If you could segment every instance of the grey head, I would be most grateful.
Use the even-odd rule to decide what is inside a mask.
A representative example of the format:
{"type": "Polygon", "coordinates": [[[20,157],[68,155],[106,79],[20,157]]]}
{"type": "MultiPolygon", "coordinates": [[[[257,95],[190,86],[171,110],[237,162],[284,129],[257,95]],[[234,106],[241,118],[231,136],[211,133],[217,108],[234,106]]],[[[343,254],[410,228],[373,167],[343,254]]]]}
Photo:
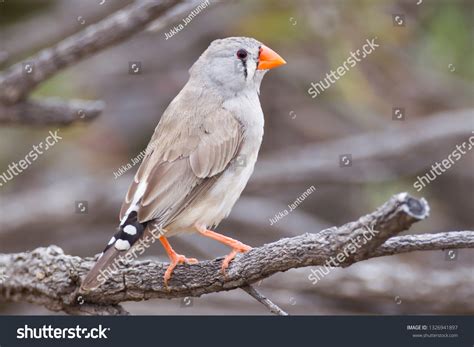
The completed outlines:
{"type": "Polygon", "coordinates": [[[264,74],[270,69],[286,63],[278,54],[255,39],[246,37],[230,37],[228,38],[215,40],[210,45],[194,64],[190,70],[191,79],[194,79],[207,86],[220,89],[221,93],[226,93],[236,94],[243,91],[253,91],[258,92],[264,74]]]}

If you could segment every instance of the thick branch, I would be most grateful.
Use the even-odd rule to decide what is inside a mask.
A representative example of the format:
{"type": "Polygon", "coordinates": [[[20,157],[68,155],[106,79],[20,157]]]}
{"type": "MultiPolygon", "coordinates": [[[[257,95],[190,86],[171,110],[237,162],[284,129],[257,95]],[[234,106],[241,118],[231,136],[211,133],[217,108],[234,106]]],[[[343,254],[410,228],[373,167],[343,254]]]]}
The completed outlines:
{"type": "Polygon", "coordinates": [[[103,111],[105,104],[101,101],[70,100],[66,101],[54,98],[40,100],[28,100],[14,105],[6,106],[0,105],[0,124],[4,123],[11,124],[22,124],[35,125],[58,124],[63,125],[78,121],[85,121],[94,119],[103,111]]]}
{"type": "Polygon", "coordinates": [[[78,293],[81,279],[92,266],[95,261],[66,255],[57,247],[40,248],[30,252],[6,255],[0,255],[0,270],[4,269],[5,280],[0,285],[0,298],[11,301],[27,301],[44,305],[52,310],[63,310],[67,312],[90,312],[92,306],[116,305],[124,301],[137,301],[155,298],[172,298],[190,296],[198,296],[209,293],[239,288],[260,280],[278,272],[300,267],[325,264],[328,258],[347,252],[347,246],[360,237],[364,226],[372,227],[376,232],[373,237],[353,253],[348,252],[347,260],[335,265],[346,266],[351,263],[374,257],[419,250],[468,247],[474,249],[474,232],[469,231],[439,234],[403,236],[387,240],[402,231],[407,229],[415,222],[427,217],[429,208],[425,201],[415,199],[403,192],[395,196],[376,211],[357,220],[337,228],[326,229],[316,234],[306,234],[278,241],[253,249],[247,253],[237,257],[228,270],[225,278],[220,275],[221,258],[192,265],[179,266],[175,271],[168,290],[163,285],[162,280],[167,264],[151,261],[136,261],[123,267],[101,287],[91,293],[78,293]],[[81,301],[89,310],[83,310],[76,301],[81,294],[81,301]]]}
{"type": "Polygon", "coordinates": [[[151,22],[171,8],[183,1],[181,0],[140,0],[101,21],[88,27],[83,31],[71,36],[51,47],[43,50],[31,57],[12,66],[0,76],[0,102],[4,104],[14,104],[25,98],[33,88],[62,69],[76,63],[85,57],[89,56],[103,49],[126,39],[145,28],[151,22]],[[30,65],[29,73],[25,73],[25,63],[30,65]]]}

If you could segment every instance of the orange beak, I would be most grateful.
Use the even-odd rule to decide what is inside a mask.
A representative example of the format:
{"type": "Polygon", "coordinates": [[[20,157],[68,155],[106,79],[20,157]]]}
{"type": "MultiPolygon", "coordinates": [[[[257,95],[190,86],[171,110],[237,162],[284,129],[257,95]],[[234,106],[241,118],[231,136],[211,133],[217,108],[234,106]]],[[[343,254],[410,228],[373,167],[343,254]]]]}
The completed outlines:
{"type": "Polygon", "coordinates": [[[281,65],[286,64],[286,61],[278,54],[274,51],[268,47],[264,46],[266,45],[261,45],[260,50],[258,67],[256,68],[259,70],[263,70],[275,68],[281,65]]]}

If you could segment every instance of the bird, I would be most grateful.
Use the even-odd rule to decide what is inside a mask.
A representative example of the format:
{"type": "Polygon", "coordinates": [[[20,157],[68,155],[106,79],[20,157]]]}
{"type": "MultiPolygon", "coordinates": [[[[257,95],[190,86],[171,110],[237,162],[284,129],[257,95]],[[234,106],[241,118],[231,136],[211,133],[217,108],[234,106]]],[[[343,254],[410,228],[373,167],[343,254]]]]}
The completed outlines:
{"type": "Polygon", "coordinates": [[[251,247],[239,241],[213,231],[223,219],[227,217],[244,189],[254,169],[264,132],[264,117],[259,99],[261,82],[266,72],[287,63],[280,55],[254,38],[244,37],[230,37],[214,40],[189,69],[189,79],[177,96],[172,100],[160,119],[124,200],[120,211],[118,231],[112,237],[81,285],[82,291],[90,291],[105,283],[114,270],[113,264],[140,247],[139,254],[149,246],[142,241],[159,240],[167,253],[170,263],[164,274],[163,281],[166,288],[176,266],[186,263],[195,264],[198,260],[177,253],[170,244],[168,238],[177,234],[196,233],[227,245],[232,250],[223,260],[221,269],[223,274],[237,254],[249,251],[251,247]]]}

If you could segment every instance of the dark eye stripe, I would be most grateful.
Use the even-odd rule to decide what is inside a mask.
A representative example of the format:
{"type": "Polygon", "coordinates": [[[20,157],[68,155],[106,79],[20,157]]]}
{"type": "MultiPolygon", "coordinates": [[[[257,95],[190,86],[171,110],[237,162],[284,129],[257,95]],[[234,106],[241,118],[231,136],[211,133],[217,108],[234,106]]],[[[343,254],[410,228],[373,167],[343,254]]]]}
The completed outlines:
{"type": "Polygon", "coordinates": [[[244,69],[244,73],[245,79],[246,79],[248,75],[247,66],[246,60],[242,60],[242,62],[244,69]]]}

